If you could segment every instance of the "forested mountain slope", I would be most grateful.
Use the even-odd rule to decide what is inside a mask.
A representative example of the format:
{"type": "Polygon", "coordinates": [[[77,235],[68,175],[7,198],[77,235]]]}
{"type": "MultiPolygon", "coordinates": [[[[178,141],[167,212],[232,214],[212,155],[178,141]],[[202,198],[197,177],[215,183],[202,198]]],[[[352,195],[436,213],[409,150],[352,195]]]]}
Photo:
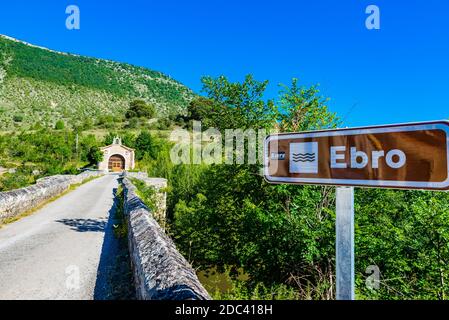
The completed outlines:
{"type": "Polygon", "coordinates": [[[63,53],[58,52],[35,46],[9,37],[0,35],[0,130],[9,130],[19,127],[30,128],[38,123],[43,126],[52,126],[58,120],[64,120],[70,125],[74,125],[88,118],[94,120],[103,115],[109,115],[116,116],[123,115],[129,104],[130,100],[138,98],[154,103],[160,116],[182,112],[194,95],[192,91],[182,84],[159,72],[127,64],[63,53]]]}

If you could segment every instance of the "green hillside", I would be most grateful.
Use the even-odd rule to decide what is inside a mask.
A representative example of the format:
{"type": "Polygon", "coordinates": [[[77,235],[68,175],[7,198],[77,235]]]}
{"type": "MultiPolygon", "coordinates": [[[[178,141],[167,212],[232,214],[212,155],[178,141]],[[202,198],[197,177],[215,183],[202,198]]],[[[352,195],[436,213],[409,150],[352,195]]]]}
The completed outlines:
{"type": "Polygon", "coordinates": [[[182,112],[194,95],[190,89],[178,82],[159,72],[127,64],[57,52],[35,46],[4,36],[0,36],[0,130],[9,130],[19,127],[30,127],[38,122],[43,126],[52,126],[56,121],[61,119],[72,125],[78,124],[88,118],[95,120],[102,115],[108,115],[119,116],[123,115],[129,104],[130,100],[138,98],[151,102],[156,105],[159,116],[165,116],[182,112]]]}

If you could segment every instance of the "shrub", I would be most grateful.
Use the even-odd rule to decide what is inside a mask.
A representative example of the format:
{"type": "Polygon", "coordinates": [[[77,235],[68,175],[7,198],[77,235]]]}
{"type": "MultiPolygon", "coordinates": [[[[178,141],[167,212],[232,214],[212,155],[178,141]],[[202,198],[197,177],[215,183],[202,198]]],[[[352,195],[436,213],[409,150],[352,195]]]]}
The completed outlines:
{"type": "Polygon", "coordinates": [[[56,123],[55,128],[57,130],[63,130],[65,128],[65,124],[62,120],[58,120],[56,123]]]}
{"type": "Polygon", "coordinates": [[[91,147],[88,153],[87,158],[89,162],[89,164],[94,165],[96,165],[103,160],[103,154],[99,148],[95,146],[93,147],[91,147]]]}
{"type": "Polygon", "coordinates": [[[13,121],[17,123],[18,123],[22,122],[24,118],[23,115],[14,115],[13,117],[13,121]]]}
{"type": "Polygon", "coordinates": [[[139,123],[139,122],[138,118],[131,118],[128,123],[127,128],[134,129],[138,127],[139,123]]]}
{"type": "Polygon", "coordinates": [[[158,120],[157,127],[160,130],[170,130],[172,127],[173,123],[167,118],[163,118],[158,120]]]}
{"type": "Polygon", "coordinates": [[[128,110],[125,115],[127,119],[138,118],[152,118],[155,116],[156,112],[154,105],[150,104],[147,104],[145,101],[141,100],[135,100],[130,103],[130,106],[128,110]]]}

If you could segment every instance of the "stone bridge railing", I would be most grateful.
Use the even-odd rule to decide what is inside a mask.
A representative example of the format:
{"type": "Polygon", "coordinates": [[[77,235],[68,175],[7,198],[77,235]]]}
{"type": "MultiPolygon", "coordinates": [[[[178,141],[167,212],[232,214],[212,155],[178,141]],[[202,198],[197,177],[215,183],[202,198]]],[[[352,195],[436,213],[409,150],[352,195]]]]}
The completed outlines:
{"type": "Polygon", "coordinates": [[[164,229],[166,225],[167,193],[163,190],[167,188],[167,180],[162,178],[152,178],[148,177],[147,173],[141,172],[127,172],[126,175],[128,178],[137,179],[144,182],[146,185],[154,188],[156,192],[155,198],[154,198],[156,210],[152,214],[160,226],[164,229]]]}
{"type": "Polygon", "coordinates": [[[156,221],[149,209],[138,196],[136,188],[128,177],[131,176],[144,181],[157,189],[166,186],[166,181],[162,179],[150,179],[145,175],[128,173],[123,180],[124,190],[124,207],[128,225],[128,241],[135,286],[138,299],[147,300],[207,300],[212,299],[200,283],[194,270],[186,260],[177,250],[175,245],[156,221]]]}
{"type": "Polygon", "coordinates": [[[71,185],[79,184],[90,178],[99,176],[105,173],[98,171],[86,171],[78,175],[61,175],[49,177],[38,180],[36,184],[25,188],[4,192],[0,192],[0,223],[6,219],[16,217],[31,210],[63,193],[69,189],[71,185]]]}

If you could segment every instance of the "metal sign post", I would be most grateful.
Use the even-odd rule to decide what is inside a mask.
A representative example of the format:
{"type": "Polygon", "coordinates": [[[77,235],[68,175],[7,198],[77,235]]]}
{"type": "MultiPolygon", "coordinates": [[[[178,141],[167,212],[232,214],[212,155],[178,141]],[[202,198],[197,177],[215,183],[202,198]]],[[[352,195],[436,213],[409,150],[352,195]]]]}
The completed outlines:
{"type": "Polygon", "coordinates": [[[336,286],[337,300],[354,300],[354,186],[365,187],[449,191],[449,121],[434,121],[429,122],[317,131],[309,132],[275,134],[267,137],[264,146],[264,177],[268,183],[279,184],[324,185],[337,186],[336,201],[336,286]]]}
{"type": "Polygon", "coordinates": [[[355,278],[354,267],[354,187],[337,187],[336,192],[336,294],[337,300],[355,300],[354,287],[355,278]]]}

